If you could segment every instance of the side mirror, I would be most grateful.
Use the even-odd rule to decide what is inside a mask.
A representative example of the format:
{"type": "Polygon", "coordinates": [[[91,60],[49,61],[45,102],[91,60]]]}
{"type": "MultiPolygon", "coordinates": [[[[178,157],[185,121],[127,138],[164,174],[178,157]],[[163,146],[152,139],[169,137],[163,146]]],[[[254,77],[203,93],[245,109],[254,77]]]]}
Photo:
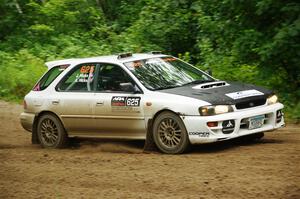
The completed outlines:
{"type": "Polygon", "coordinates": [[[123,91],[131,93],[139,93],[139,89],[138,91],[131,82],[128,82],[124,83],[120,83],[120,87],[122,90],[123,91]]]}
{"type": "Polygon", "coordinates": [[[212,76],[212,69],[209,67],[205,72],[211,76],[212,76]]]}

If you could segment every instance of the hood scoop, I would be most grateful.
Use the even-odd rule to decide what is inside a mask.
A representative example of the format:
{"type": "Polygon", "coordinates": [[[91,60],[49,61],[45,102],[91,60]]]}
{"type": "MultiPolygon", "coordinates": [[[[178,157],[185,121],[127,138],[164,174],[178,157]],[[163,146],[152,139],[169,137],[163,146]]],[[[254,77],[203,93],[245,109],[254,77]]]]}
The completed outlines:
{"type": "Polygon", "coordinates": [[[208,89],[216,87],[228,86],[229,84],[227,82],[223,81],[214,81],[216,82],[211,82],[203,84],[202,84],[192,87],[194,89],[208,89]]]}

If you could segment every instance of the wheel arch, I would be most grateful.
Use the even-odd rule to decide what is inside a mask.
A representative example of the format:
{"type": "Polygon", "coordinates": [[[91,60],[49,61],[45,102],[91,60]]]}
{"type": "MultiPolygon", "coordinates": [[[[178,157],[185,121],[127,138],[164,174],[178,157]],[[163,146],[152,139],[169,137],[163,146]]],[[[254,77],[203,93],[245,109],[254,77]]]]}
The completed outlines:
{"type": "MultiPolygon", "coordinates": [[[[179,116],[183,115],[182,114],[178,112],[173,111],[167,108],[163,108],[165,109],[162,109],[156,112],[151,119],[148,120],[151,120],[151,124],[152,126],[155,120],[161,113],[166,112],[170,112],[179,116]]],[[[149,125],[149,122],[148,123],[149,125]]]]}

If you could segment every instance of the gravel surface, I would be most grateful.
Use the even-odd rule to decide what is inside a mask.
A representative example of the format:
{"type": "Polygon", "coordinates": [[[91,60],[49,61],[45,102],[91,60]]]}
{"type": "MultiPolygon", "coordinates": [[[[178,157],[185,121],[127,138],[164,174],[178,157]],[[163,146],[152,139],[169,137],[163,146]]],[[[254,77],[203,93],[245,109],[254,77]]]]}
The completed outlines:
{"type": "Polygon", "coordinates": [[[81,142],[80,146],[61,150],[43,149],[38,145],[31,145],[31,138],[29,133],[21,128],[18,115],[22,112],[22,106],[0,101],[0,198],[148,198],[226,198],[230,199],[239,198],[265,198],[300,199],[300,125],[289,125],[285,128],[275,131],[266,133],[264,138],[260,141],[254,142],[229,141],[215,144],[198,145],[193,147],[189,153],[181,155],[166,155],[158,153],[143,153],[143,141],[122,141],[86,140],[81,142]]]}

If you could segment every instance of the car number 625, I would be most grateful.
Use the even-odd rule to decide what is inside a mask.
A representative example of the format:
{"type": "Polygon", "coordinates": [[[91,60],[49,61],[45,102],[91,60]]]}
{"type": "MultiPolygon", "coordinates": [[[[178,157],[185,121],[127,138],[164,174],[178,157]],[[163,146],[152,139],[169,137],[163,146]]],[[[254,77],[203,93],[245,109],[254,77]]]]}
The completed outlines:
{"type": "Polygon", "coordinates": [[[127,106],[139,106],[140,98],[127,98],[126,105],[127,106]]]}

